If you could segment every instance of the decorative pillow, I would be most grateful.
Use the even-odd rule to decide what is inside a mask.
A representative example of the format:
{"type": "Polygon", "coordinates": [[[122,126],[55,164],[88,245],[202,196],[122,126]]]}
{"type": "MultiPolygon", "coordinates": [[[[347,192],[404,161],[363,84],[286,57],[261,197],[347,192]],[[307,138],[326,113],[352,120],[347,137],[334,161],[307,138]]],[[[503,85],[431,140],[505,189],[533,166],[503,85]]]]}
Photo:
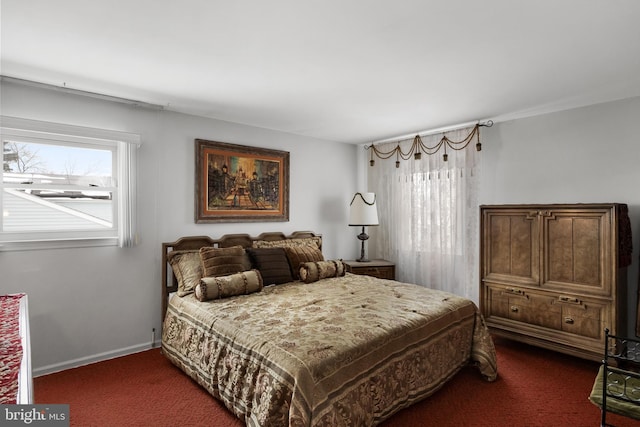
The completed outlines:
{"type": "Polygon", "coordinates": [[[287,247],[310,246],[314,246],[318,249],[321,249],[322,243],[322,239],[319,235],[314,237],[304,238],[291,239],[277,240],[269,241],[271,240],[259,240],[253,241],[252,246],[255,248],[280,247],[287,247]]]}
{"type": "Polygon", "coordinates": [[[260,271],[265,285],[280,284],[293,281],[291,270],[289,264],[284,248],[279,248],[250,248],[246,249],[252,262],[252,266],[260,271]]]}
{"type": "Polygon", "coordinates": [[[200,256],[202,267],[202,277],[222,276],[244,271],[250,269],[250,264],[244,250],[241,246],[232,246],[234,247],[222,248],[206,247],[200,248],[200,256]]]}
{"type": "Polygon", "coordinates": [[[192,293],[202,277],[202,271],[199,250],[195,250],[191,251],[171,251],[168,256],[168,261],[172,269],[177,280],[178,286],[177,294],[182,297],[191,293],[192,293]]]}
{"type": "Polygon", "coordinates": [[[195,295],[198,300],[203,301],[240,295],[244,295],[261,291],[263,287],[263,281],[259,270],[250,270],[225,276],[211,277],[203,277],[195,288],[195,295]]]}
{"type": "Polygon", "coordinates": [[[311,283],[326,278],[344,276],[346,268],[342,260],[328,260],[330,261],[308,262],[304,263],[300,266],[299,273],[300,279],[306,283],[311,283]]]}
{"type": "MultiPolygon", "coordinates": [[[[626,397],[630,399],[632,394],[636,395],[637,391],[640,386],[640,381],[634,376],[629,376],[625,379],[623,374],[613,373],[607,379],[607,385],[610,391],[622,397],[620,399],[613,398],[608,395],[606,401],[607,410],[614,413],[632,418],[636,418],[638,413],[638,404],[622,400],[626,397]]],[[[599,371],[594,382],[592,390],[588,399],[597,406],[602,407],[602,399],[604,375],[604,367],[600,365],[599,371]]]]}
{"type": "Polygon", "coordinates": [[[293,272],[294,279],[300,279],[299,272],[300,265],[307,262],[324,261],[322,253],[317,247],[305,245],[307,246],[300,246],[286,247],[284,248],[290,265],[293,272]]]}

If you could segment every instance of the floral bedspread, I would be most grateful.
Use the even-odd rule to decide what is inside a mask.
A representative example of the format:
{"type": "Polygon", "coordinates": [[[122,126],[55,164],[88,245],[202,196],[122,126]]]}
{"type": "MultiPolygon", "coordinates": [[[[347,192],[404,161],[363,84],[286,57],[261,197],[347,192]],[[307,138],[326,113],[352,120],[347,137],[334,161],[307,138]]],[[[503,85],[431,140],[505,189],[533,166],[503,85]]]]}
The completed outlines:
{"type": "Polygon", "coordinates": [[[349,274],[343,277],[327,279],[308,284],[297,282],[268,287],[257,293],[200,303],[191,295],[171,298],[163,328],[162,345],[164,354],[250,426],[313,426],[376,425],[401,409],[432,394],[469,362],[477,364],[482,375],[490,382],[497,377],[495,349],[478,309],[472,301],[447,293],[408,284],[365,276],[349,274]]]}

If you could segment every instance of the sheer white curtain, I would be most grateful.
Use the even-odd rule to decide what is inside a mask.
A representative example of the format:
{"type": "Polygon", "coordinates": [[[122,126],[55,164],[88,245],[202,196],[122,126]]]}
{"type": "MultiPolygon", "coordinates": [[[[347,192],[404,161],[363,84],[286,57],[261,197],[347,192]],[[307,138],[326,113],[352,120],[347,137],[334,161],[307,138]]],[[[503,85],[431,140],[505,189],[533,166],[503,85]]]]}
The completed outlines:
{"type": "MultiPolygon", "coordinates": [[[[447,148],[448,162],[443,161],[444,149],[433,155],[422,154],[421,160],[400,160],[400,167],[396,169],[394,157],[385,160],[374,157],[375,165],[367,168],[369,191],[376,192],[380,225],[368,228],[371,236],[369,243],[370,251],[378,257],[394,261],[396,265],[396,278],[401,281],[414,283],[430,288],[443,290],[478,301],[479,277],[479,214],[478,195],[481,152],[476,151],[474,140],[464,150],[456,151],[447,148]]],[[[445,133],[452,141],[462,141],[473,129],[462,129],[445,133]]],[[[422,137],[422,141],[431,148],[442,138],[442,134],[422,137]]],[[[398,144],[394,142],[386,146],[377,146],[384,151],[389,151],[398,144]]],[[[400,143],[406,153],[412,141],[406,141],[407,147],[400,143]]]]}

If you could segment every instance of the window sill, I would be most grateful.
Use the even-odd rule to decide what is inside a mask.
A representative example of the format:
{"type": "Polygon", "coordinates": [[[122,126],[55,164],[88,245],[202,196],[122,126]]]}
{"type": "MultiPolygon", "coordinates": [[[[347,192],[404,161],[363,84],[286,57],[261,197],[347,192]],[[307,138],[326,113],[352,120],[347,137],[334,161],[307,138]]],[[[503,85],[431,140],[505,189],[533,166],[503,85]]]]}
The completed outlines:
{"type": "Polygon", "coordinates": [[[20,251],[39,250],[62,249],[74,248],[93,247],[114,246],[118,246],[118,239],[114,237],[110,237],[108,238],[83,238],[71,239],[49,240],[17,241],[12,241],[0,242],[0,252],[20,251]]]}

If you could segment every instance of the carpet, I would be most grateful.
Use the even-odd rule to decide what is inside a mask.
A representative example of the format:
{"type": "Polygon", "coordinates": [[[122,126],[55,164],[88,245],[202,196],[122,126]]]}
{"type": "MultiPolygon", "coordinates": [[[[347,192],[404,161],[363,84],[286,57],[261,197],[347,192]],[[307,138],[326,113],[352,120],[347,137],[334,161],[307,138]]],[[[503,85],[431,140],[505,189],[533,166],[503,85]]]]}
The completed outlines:
{"type": "MultiPolygon", "coordinates": [[[[587,400],[598,369],[597,363],[506,340],[496,340],[499,377],[494,383],[484,382],[476,368],[466,366],[448,383],[431,397],[399,412],[382,424],[383,427],[454,426],[480,426],[484,427],[517,426],[535,427],[539,426],[586,427],[599,425],[600,410],[587,400]]],[[[221,404],[164,358],[158,348],[151,350],[36,378],[34,382],[35,403],[70,403],[71,426],[214,426],[227,427],[244,425],[221,404]]],[[[620,427],[638,426],[638,422],[612,415],[610,422],[620,427]]]]}

